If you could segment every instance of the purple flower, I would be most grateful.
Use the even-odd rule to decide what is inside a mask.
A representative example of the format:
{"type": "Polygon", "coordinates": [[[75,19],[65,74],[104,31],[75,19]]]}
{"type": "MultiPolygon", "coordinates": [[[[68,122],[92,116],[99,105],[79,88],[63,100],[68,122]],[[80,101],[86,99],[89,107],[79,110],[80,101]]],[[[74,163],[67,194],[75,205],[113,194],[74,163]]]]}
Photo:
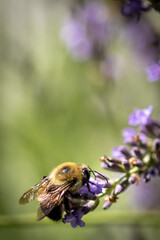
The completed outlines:
{"type": "Polygon", "coordinates": [[[93,2],[89,2],[80,7],[76,7],[74,12],[72,16],[69,20],[65,22],[64,26],[62,29],[62,38],[65,43],[67,48],[74,59],[78,61],[86,61],[93,57],[101,58],[104,54],[104,47],[108,38],[110,30],[110,25],[108,22],[108,18],[106,10],[106,5],[101,3],[93,2]]]}
{"type": "Polygon", "coordinates": [[[154,82],[160,80],[160,60],[159,62],[154,64],[147,68],[147,73],[148,79],[150,82],[154,82]]]}
{"type": "MultiPolygon", "coordinates": [[[[132,144],[136,143],[135,137],[136,139],[137,134],[134,128],[126,128],[124,129],[123,129],[122,133],[124,140],[124,142],[128,144],[132,144]]],[[[146,143],[147,142],[147,138],[145,134],[143,133],[139,133],[138,136],[142,143],[146,143]]]]}
{"type": "Polygon", "coordinates": [[[139,110],[141,109],[135,109],[133,113],[129,115],[129,119],[128,121],[129,125],[134,125],[132,126],[141,125],[145,125],[149,123],[150,123],[151,120],[150,117],[151,114],[153,109],[153,106],[149,105],[151,106],[149,106],[145,109],[139,110]]]}
{"type": "Polygon", "coordinates": [[[118,146],[112,149],[112,156],[115,158],[121,159],[124,158],[124,154],[120,151],[121,146],[118,146]]]}
{"type": "Polygon", "coordinates": [[[95,173],[96,179],[96,181],[101,183],[102,185],[103,183],[103,188],[111,188],[113,184],[112,180],[110,179],[109,178],[106,174],[103,174],[95,173]]]}
{"type": "Polygon", "coordinates": [[[108,18],[106,9],[106,5],[105,5],[102,3],[94,2],[94,1],[92,2],[88,2],[85,6],[83,12],[83,16],[86,21],[88,35],[91,40],[96,42],[97,43],[101,43],[107,40],[108,40],[108,35],[109,29],[108,18]]]}
{"type": "Polygon", "coordinates": [[[109,162],[102,162],[101,165],[102,168],[112,171],[117,172],[124,172],[124,171],[118,164],[111,162],[107,163],[109,162]]]}
{"type": "Polygon", "coordinates": [[[85,226],[85,222],[80,219],[87,213],[85,212],[86,208],[85,207],[81,207],[81,208],[74,209],[72,210],[64,216],[63,221],[65,223],[70,223],[73,228],[76,228],[78,226],[83,227],[85,226]]]}
{"type": "Polygon", "coordinates": [[[133,138],[136,136],[136,132],[134,128],[126,128],[124,129],[123,129],[122,133],[124,140],[125,143],[129,143],[133,142],[133,138]]]}
{"type": "Polygon", "coordinates": [[[77,192],[80,194],[86,194],[91,197],[95,197],[95,193],[96,194],[102,193],[103,189],[105,186],[105,182],[103,181],[99,182],[101,181],[96,181],[94,178],[90,177],[89,182],[90,180],[89,185],[90,190],[89,191],[88,187],[86,183],[83,187],[82,185],[81,189],[77,192]]]}
{"type": "Polygon", "coordinates": [[[92,51],[90,42],[85,32],[85,29],[82,23],[75,19],[70,19],[64,26],[61,32],[62,38],[65,42],[67,47],[74,59],[75,59],[78,61],[85,61],[89,59],[91,57],[92,51]]]}
{"type": "Polygon", "coordinates": [[[131,16],[136,17],[137,20],[139,20],[141,15],[141,12],[146,11],[148,11],[150,8],[146,6],[146,7],[144,6],[142,1],[140,0],[128,0],[124,6],[123,7],[121,11],[123,15],[127,16],[131,16]]]}
{"type": "Polygon", "coordinates": [[[121,162],[119,161],[120,165],[121,164],[127,163],[127,158],[128,160],[131,156],[130,152],[127,148],[127,147],[123,145],[119,145],[121,146],[116,147],[113,149],[112,150],[112,154],[113,158],[109,161],[113,162],[117,162],[115,161],[116,159],[119,160],[117,159],[121,160],[119,159],[123,160],[121,162]]]}
{"type": "Polygon", "coordinates": [[[145,153],[145,151],[136,146],[134,146],[131,151],[132,156],[142,160],[145,153]]]}
{"type": "Polygon", "coordinates": [[[146,69],[154,62],[158,62],[159,58],[160,44],[159,37],[152,23],[146,19],[140,19],[142,20],[138,22],[138,24],[133,21],[130,21],[126,24],[125,25],[121,35],[123,40],[127,43],[134,49],[134,53],[136,57],[135,60],[135,65],[138,69],[144,73],[146,73],[146,69]]]}

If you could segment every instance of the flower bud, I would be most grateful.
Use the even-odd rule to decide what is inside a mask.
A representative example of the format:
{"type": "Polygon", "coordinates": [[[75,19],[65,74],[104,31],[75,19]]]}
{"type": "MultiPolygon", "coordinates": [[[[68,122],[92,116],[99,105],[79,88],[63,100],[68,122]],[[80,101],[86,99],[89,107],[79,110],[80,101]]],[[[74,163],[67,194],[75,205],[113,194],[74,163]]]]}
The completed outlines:
{"type": "Polygon", "coordinates": [[[107,210],[107,209],[111,207],[112,203],[108,198],[108,201],[107,199],[103,205],[103,209],[107,210]]]}
{"type": "Polygon", "coordinates": [[[127,187],[128,185],[128,180],[123,181],[121,184],[119,184],[115,187],[114,194],[117,195],[124,191],[127,187]]]}

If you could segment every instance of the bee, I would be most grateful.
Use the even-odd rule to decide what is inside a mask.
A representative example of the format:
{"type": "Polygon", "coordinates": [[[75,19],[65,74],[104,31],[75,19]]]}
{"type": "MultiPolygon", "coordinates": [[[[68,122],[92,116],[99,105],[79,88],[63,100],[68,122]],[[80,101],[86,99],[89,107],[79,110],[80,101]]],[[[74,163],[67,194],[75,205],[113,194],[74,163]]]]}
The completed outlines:
{"type": "Polygon", "coordinates": [[[57,221],[61,219],[64,211],[69,211],[77,206],[85,204],[91,198],[87,196],[78,195],[78,190],[86,183],[89,191],[89,183],[90,173],[93,171],[87,166],[82,164],[78,164],[71,162],[67,162],[61,164],[52,170],[52,171],[47,177],[43,177],[38,183],[23,194],[19,201],[20,204],[25,204],[30,202],[33,200],[38,200],[40,203],[37,213],[37,221],[41,220],[46,216],[53,220],[57,221]]]}

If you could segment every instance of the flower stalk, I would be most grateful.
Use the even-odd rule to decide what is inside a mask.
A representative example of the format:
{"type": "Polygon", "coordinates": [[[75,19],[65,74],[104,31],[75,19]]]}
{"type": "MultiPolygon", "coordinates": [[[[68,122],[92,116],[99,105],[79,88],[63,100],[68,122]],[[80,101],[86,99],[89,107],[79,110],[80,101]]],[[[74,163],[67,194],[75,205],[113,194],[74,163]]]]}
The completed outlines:
{"type": "Polygon", "coordinates": [[[69,213],[66,214],[63,221],[64,223],[69,222],[73,228],[78,226],[78,225],[82,227],[86,224],[82,221],[82,217],[92,211],[99,205],[100,199],[104,197],[105,202],[102,208],[106,210],[111,207],[113,203],[116,203],[118,199],[120,194],[126,190],[130,185],[137,184],[142,178],[146,183],[150,181],[153,176],[160,176],[160,121],[150,118],[153,108],[154,107],[150,106],[148,108],[141,110],[136,108],[133,113],[129,117],[129,124],[136,128],[128,128],[124,129],[122,133],[124,138],[124,145],[120,145],[112,150],[112,157],[108,157],[105,155],[100,158],[101,166],[105,169],[114,172],[119,172],[120,176],[114,180],[108,176],[100,174],[96,174],[95,179],[90,176],[89,185],[89,189],[87,183],[79,190],[79,194],[87,195],[93,198],[92,200],[90,199],[86,204],[82,206],[78,206],[69,213]]]}

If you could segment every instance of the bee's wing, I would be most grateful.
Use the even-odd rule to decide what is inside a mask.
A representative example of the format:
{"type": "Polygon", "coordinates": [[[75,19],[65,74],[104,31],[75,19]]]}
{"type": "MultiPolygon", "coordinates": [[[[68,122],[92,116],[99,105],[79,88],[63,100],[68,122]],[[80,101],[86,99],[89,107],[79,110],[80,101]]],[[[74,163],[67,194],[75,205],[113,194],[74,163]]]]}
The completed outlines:
{"type": "Polygon", "coordinates": [[[43,187],[45,189],[49,182],[49,180],[46,176],[46,178],[44,178],[34,186],[27,191],[23,194],[19,201],[19,204],[24,204],[28,203],[33,200],[36,199],[38,199],[38,197],[40,193],[41,188],[43,187]]]}
{"type": "Polygon", "coordinates": [[[73,186],[73,182],[69,181],[61,185],[52,185],[50,189],[49,189],[47,194],[43,194],[43,193],[39,195],[38,200],[39,202],[40,200],[40,207],[38,208],[37,215],[37,221],[41,220],[42,219],[46,216],[53,210],[55,206],[59,205],[62,201],[64,197],[64,195],[68,189],[72,186],[73,186]]]}

